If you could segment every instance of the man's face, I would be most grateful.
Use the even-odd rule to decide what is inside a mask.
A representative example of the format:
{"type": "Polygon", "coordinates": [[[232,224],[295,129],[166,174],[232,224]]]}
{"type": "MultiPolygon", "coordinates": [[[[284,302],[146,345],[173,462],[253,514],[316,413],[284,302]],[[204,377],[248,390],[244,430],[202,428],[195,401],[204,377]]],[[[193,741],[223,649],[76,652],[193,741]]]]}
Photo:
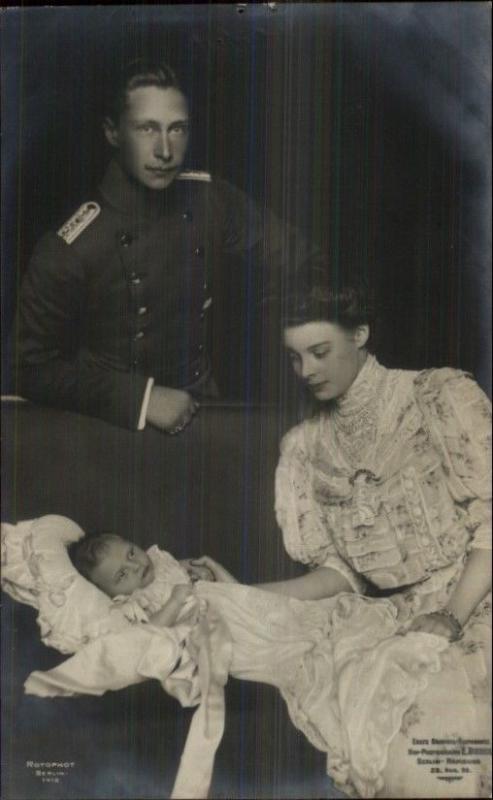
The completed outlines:
{"type": "Polygon", "coordinates": [[[138,87],[128,92],[126,106],[117,123],[107,118],[104,127],[106,138],[113,147],[117,149],[119,162],[123,169],[140,184],[151,190],[161,190],[167,188],[181,170],[189,139],[189,117],[187,100],[181,92],[174,88],[162,88],[154,86],[138,87]]]}
{"type": "Polygon", "coordinates": [[[118,595],[131,595],[135,590],[145,588],[154,580],[154,568],[148,555],[139,547],[123,539],[115,538],[106,543],[98,563],[91,572],[91,581],[109,596],[114,597],[118,595]]]}

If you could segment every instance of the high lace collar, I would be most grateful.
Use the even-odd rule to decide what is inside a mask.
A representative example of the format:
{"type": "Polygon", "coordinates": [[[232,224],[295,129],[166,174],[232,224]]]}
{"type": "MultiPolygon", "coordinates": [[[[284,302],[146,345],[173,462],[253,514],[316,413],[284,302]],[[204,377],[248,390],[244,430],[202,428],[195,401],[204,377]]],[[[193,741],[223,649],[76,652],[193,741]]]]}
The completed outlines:
{"type": "Polygon", "coordinates": [[[349,388],[345,393],[335,400],[333,407],[333,412],[340,417],[350,417],[356,415],[375,401],[378,394],[381,381],[386,371],[378,362],[374,355],[368,354],[366,360],[355,379],[349,388]]]}

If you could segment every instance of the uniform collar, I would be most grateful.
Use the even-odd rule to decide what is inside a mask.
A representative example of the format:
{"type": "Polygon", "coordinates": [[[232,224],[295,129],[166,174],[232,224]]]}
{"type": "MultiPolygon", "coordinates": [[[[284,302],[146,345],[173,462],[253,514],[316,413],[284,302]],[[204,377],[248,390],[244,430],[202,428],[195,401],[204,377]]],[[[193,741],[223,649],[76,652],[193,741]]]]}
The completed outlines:
{"type": "Polygon", "coordinates": [[[151,219],[161,216],[165,210],[169,211],[171,206],[176,202],[177,193],[176,180],[167,188],[161,191],[154,191],[144,188],[127,175],[116,160],[112,160],[108,166],[99,188],[100,193],[108,204],[122,213],[130,216],[151,219]]]}

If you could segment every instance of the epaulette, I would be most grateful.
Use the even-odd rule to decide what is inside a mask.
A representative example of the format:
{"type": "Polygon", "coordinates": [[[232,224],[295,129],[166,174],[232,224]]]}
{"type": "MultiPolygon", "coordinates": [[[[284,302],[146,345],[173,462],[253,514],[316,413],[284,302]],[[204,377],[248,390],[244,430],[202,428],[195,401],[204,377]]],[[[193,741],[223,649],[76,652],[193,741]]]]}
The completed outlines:
{"type": "Polygon", "coordinates": [[[61,237],[68,245],[77,239],[80,234],[95,220],[100,213],[101,209],[98,203],[91,201],[83,204],[62,226],[57,232],[57,235],[61,237]]]}
{"type": "Polygon", "coordinates": [[[212,178],[210,173],[204,171],[186,170],[177,175],[177,180],[193,180],[205,182],[211,182],[212,178]]]}

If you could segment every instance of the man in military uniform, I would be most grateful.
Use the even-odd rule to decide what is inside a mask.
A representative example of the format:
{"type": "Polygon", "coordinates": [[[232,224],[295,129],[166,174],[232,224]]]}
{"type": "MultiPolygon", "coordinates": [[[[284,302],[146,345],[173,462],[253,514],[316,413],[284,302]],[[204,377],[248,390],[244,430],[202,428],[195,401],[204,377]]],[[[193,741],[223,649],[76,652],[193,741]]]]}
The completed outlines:
{"type": "Polygon", "coordinates": [[[36,247],[21,289],[18,320],[19,392],[33,401],[99,417],[119,426],[142,429],[147,422],[170,433],[179,433],[191,420],[201,397],[216,393],[208,351],[208,324],[214,308],[214,289],[226,278],[236,255],[241,255],[257,268],[255,288],[261,298],[273,276],[278,278],[285,268],[287,254],[297,262],[307,254],[293,251],[300,238],[268,212],[261,214],[242,192],[222,180],[213,180],[208,173],[182,170],[189,137],[188,101],[168,66],[137,62],[125,73],[104,120],[104,134],[114,153],[97,195],[81,206],[57,231],[46,234],[36,247]]]}

